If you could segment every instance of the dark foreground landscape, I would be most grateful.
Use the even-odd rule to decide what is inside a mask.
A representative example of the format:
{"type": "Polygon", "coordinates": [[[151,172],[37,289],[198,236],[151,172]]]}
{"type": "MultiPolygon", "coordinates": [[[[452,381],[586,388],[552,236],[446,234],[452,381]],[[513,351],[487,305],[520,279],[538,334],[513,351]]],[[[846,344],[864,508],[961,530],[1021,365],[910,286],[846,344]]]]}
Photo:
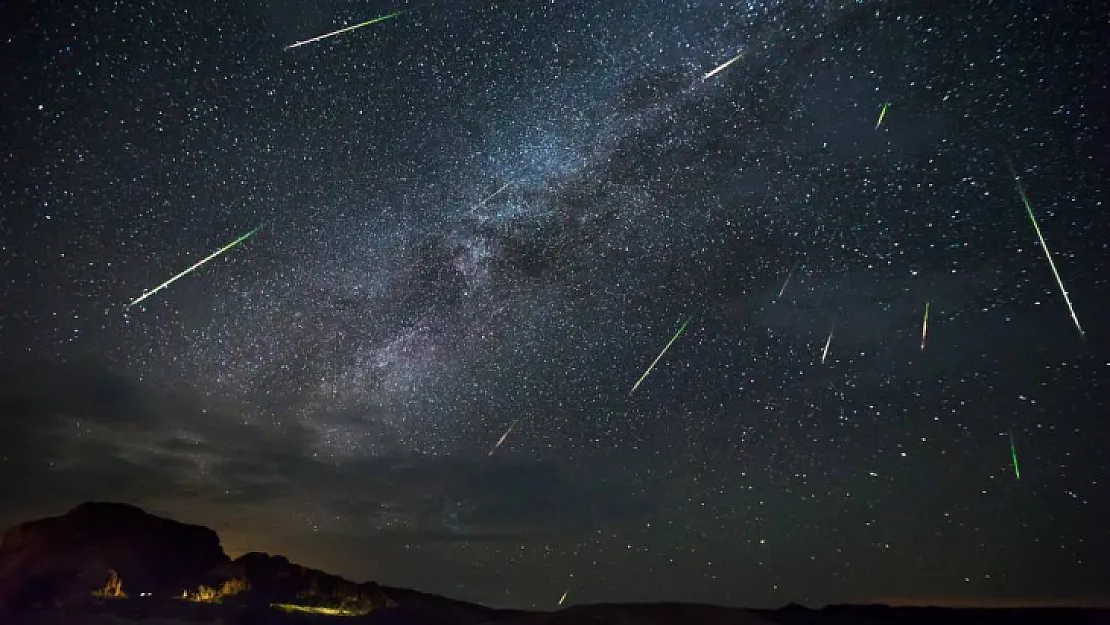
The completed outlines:
{"type": "Polygon", "coordinates": [[[218,535],[211,529],[156,517],[128,504],[85,503],[63,515],[24,523],[5,531],[0,542],[0,623],[6,625],[39,624],[103,625],[260,624],[340,623],[392,625],[464,625],[497,624],[560,625],[674,624],[801,625],[955,624],[1110,625],[1110,610],[1048,608],[1026,609],[993,609],[894,608],[883,606],[836,606],[815,610],[791,606],[778,610],[751,610],[679,603],[578,605],[550,613],[500,610],[407,589],[351,581],[292,563],[283,557],[251,552],[233,560],[223,552],[218,535]]]}

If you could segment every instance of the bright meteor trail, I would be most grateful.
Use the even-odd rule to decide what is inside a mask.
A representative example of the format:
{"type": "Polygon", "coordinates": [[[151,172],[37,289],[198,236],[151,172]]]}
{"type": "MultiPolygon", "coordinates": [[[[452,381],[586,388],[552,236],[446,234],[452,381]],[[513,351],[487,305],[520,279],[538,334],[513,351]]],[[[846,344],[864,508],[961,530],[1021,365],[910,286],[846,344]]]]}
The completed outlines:
{"type": "Polygon", "coordinates": [[[633,394],[644,380],[650,373],[666,352],[677,339],[682,335],[690,321],[694,318],[691,314],[663,348],[659,354],[649,366],[640,378],[636,381],[629,394],[633,394]]]}
{"type": "Polygon", "coordinates": [[[1012,463],[1016,479],[1020,479],[1020,473],[1016,451],[1016,448],[1012,431],[1010,431],[1009,434],[1012,463]]]}
{"type": "Polygon", "coordinates": [[[297,42],[286,47],[287,50],[325,39],[337,35],[370,25],[397,17],[405,13],[409,12],[414,9],[404,9],[386,15],[380,16],[364,22],[342,28],[338,30],[321,35],[305,40],[297,42]]]}
{"type": "Polygon", "coordinates": [[[1062,294],[1072,319],[1081,338],[1086,338],[1067,291],[1063,283],[1050,251],[1046,243],[1029,201],[1018,176],[1011,162],[1007,158],[1007,163],[1014,178],[1016,186],[1025,209],[1038,237],[1041,246],[1044,252],[1056,281],[1062,294]]]}
{"type": "Polygon", "coordinates": [[[519,419],[512,422],[504,433],[489,452],[487,456],[492,456],[497,449],[502,445],[507,438],[511,432],[513,428],[519,421],[519,419]]]}
{"type": "Polygon", "coordinates": [[[923,351],[926,346],[928,327],[929,303],[930,302],[926,301],[925,305],[923,321],[922,325],[921,342],[921,350],[923,351]]]}
{"type": "Polygon", "coordinates": [[[151,290],[145,292],[140,296],[125,306],[125,309],[129,309],[140,302],[166,288],[179,279],[195,270],[209,261],[240,244],[263,228],[265,224],[262,224],[211,254],[163,283],[151,290]]]}
{"type": "Polygon", "coordinates": [[[821,354],[821,364],[824,364],[826,360],[834,333],[833,329],[830,329],[830,332],[828,336],[825,344],[821,354]]]}
{"type": "Polygon", "coordinates": [[[741,52],[734,57],[725,62],[703,76],[703,80],[706,80],[719,73],[725,69],[732,64],[739,60],[744,54],[744,52],[741,52]]]}
{"type": "Polygon", "coordinates": [[[879,129],[883,122],[890,104],[889,102],[885,102],[881,108],[875,128],[877,130],[879,129]]]}

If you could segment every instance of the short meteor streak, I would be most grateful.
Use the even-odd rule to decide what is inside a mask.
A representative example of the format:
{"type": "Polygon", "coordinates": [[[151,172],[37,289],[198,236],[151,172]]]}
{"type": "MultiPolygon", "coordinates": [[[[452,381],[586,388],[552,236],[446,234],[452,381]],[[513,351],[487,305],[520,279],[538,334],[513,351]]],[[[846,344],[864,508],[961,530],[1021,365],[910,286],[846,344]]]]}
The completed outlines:
{"type": "Polygon", "coordinates": [[[1085,338],[1084,332],[1062,280],[1035,216],[1033,210],[1014,167],[1007,159],[1010,171],[1014,178],[1016,186],[1025,209],[1038,237],[1040,243],[1065,302],[1075,326],[1081,338],[1085,338]]]}
{"type": "Polygon", "coordinates": [[[1014,438],[1012,430],[1009,433],[1010,445],[1012,464],[1016,479],[1020,479],[1020,473],[1014,438]]]}
{"type": "Polygon", "coordinates": [[[875,130],[878,130],[882,124],[890,104],[889,102],[884,102],[881,108],[876,125],[875,126],[875,130]]]}
{"type": "Polygon", "coordinates": [[[825,363],[830,347],[833,336],[833,329],[830,329],[830,332],[828,336],[821,355],[821,364],[825,363]]]}
{"type": "Polygon", "coordinates": [[[381,16],[331,32],[289,45],[285,49],[291,49],[315,42],[377,23],[392,19],[413,10],[414,9],[405,9],[381,16]]]}
{"type": "Polygon", "coordinates": [[[264,227],[265,224],[258,226],[249,232],[241,236],[163,283],[151,290],[145,292],[140,296],[125,306],[126,310],[143,301],[147,298],[166,288],[179,279],[192,272],[211,260],[240,244],[255,234],[264,227]]]}
{"type": "Polygon", "coordinates": [[[926,301],[925,305],[923,321],[922,325],[921,344],[921,350],[923,351],[926,346],[928,327],[929,305],[929,301],[926,301]]]}
{"type": "Polygon", "coordinates": [[[642,375],[636,382],[630,391],[630,396],[634,393],[644,380],[650,373],[663,356],[675,341],[682,335],[690,321],[694,318],[691,314],[663,348],[659,354],[652,362],[642,375]]]}
{"type": "Polygon", "coordinates": [[[746,52],[742,52],[725,62],[703,76],[703,81],[708,79],[722,71],[732,64],[739,60],[746,52]]]}
{"type": "Polygon", "coordinates": [[[776,299],[777,300],[782,298],[787,287],[793,274],[793,269],[788,274],[780,290],[776,299]]]}
{"type": "Polygon", "coordinates": [[[511,432],[513,428],[519,421],[519,419],[512,422],[504,433],[489,452],[487,456],[492,456],[497,449],[503,444],[511,432]]]}
{"type": "Polygon", "coordinates": [[[559,600],[558,605],[563,605],[569,594],[569,587],[563,594],[559,600]]]}

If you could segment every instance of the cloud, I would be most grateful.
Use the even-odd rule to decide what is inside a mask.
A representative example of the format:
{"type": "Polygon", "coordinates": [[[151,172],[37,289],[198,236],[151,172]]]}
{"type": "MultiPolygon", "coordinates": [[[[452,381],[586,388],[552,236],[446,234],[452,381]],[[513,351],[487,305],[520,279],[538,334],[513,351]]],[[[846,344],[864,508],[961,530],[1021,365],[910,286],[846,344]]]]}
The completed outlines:
{"type": "Polygon", "coordinates": [[[590,526],[633,518],[649,509],[648,503],[615,480],[598,481],[570,462],[540,461],[507,453],[497,457],[405,455],[357,456],[336,460],[316,455],[318,436],[305,426],[244,423],[232,412],[212,411],[197,397],[150,387],[117,376],[97,364],[63,365],[5,362],[0,367],[6,374],[0,390],[0,459],[0,500],[16,503],[0,519],[8,524],[45,513],[58,513],[86,499],[115,500],[170,509],[201,507],[220,517],[222,508],[276,532],[306,531],[303,522],[273,511],[296,509],[338,530],[366,538],[387,537],[417,542],[498,540],[505,537],[583,531],[590,526]]]}

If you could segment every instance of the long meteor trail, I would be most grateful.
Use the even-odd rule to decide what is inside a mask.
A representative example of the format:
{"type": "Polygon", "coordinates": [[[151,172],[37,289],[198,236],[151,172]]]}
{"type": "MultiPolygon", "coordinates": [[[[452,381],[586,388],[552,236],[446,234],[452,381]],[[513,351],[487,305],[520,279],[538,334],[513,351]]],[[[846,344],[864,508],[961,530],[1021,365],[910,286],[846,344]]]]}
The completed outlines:
{"type": "Polygon", "coordinates": [[[651,372],[656,365],[671,346],[683,333],[689,323],[693,318],[693,314],[682,323],[677,331],[667,343],[656,358],[652,362],[642,375],[633,386],[629,394],[632,395],[651,372]]]}
{"type": "Polygon", "coordinates": [[[1035,216],[1033,210],[1013,165],[1007,157],[1007,163],[1028,216],[1034,228],[1051,269],[1073,321],[1081,338],[1085,338],[1085,334],[1079,321],[1067,291],[1062,280],[1035,216]]]}
{"type": "Polygon", "coordinates": [[[833,337],[834,329],[830,329],[827,339],[821,354],[821,364],[825,363],[829,350],[831,343],[833,337]]]}
{"type": "Polygon", "coordinates": [[[140,296],[125,306],[125,310],[130,308],[166,288],[179,279],[192,272],[211,260],[237,246],[255,234],[264,227],[265,224],[261,224],[249,232],[241,236],[173,277],[159,285],[153,289],[145,292],[140,296]]]}
{"type": "Polygon", "coordinates": [[[294,43],[286,47],[286,50],[291,49],[315,42],[377,23],[398,17],[413,10],[414,9],[403,9],[356,24],[352,25],[321,35],[305,40],[294,43]]]}
{"type": "Polygon", "coordinates": [[[740,52],[740,53],[715,68],[703,76],[703,81],[708,79],[724,70],[729,66],[737,61],[744,56],[745,52],[740,52]]]}
{"type": "Polygon", "coordinates": [[[1012,464],[1016,479],[1020,479],[1020,473],[1014,438],[1012,430],[1009,433],[1009,438],[1012,464]]]}
{"type": "Polygon", "coordinates": [[[921,342],[921,350],[923,351],[926,346],[928,327],[929,307],[929,303],[930,302],[926,301],[925,305],[923,321],[922,325],[921,342]]]}

